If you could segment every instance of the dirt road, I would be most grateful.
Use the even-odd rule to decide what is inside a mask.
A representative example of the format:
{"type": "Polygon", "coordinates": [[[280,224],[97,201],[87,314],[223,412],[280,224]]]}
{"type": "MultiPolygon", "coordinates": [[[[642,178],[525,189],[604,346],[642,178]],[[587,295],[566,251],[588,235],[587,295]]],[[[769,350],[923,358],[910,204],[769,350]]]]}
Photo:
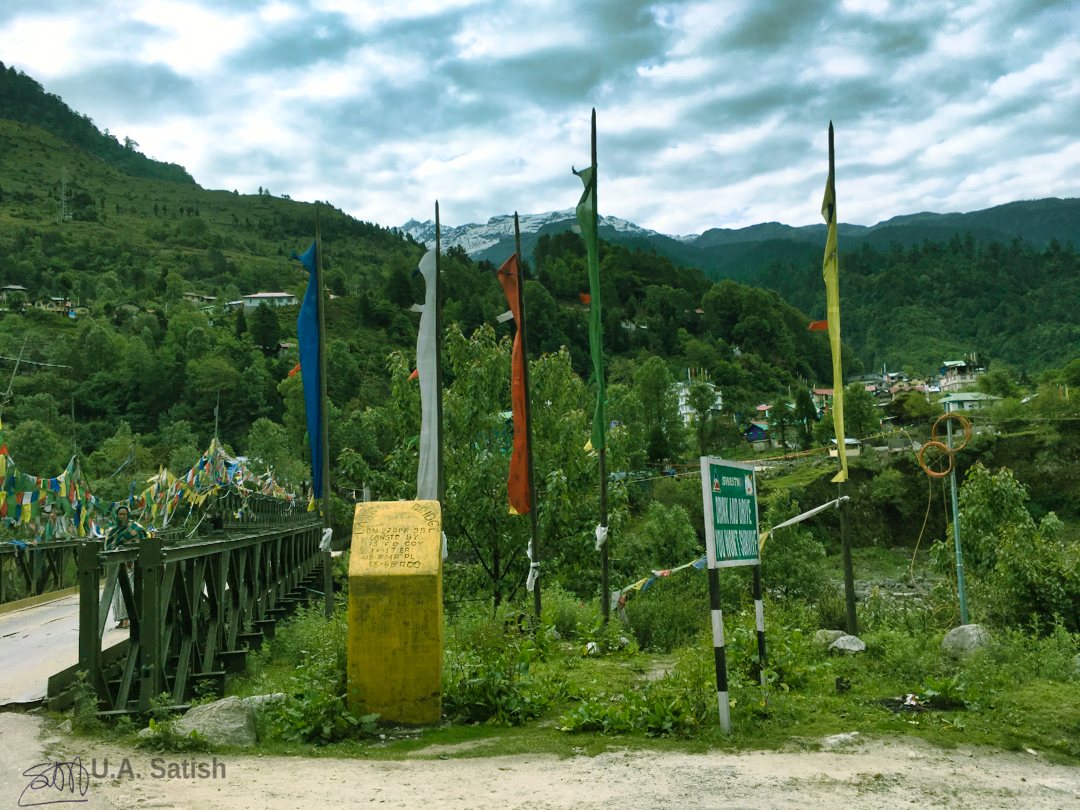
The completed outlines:
{"type": "Polygon", "coordinates": [[[618,752],[561,759],[550,756],[498,756],[494,745],[468,751],[491,756],[454,757],[464,749],[431,747],[402,762],[219,755],[163,756],[48,734],[40,717],[0,713],[0,810],[59,800],[84,800],[72,808],[191,808],[195,810],[272,810],[349,807],[506,809],[683,808],[825,808],[847,810],[911,807],[1054,809],[1080,807],[1080,768],[1048,764],[1036,753],[1009,753],[966,748],[944,751],[913,740],[855,741],[821,752],[708,753],[704,754],[618,752]],[[53,762],[72,763],[78,755],[82,767],[55,768],[53,762]],[[26,770],[49,762],[36,778],[26,770]],[[86,776],[72,791],[71,777],[86,776]]]}

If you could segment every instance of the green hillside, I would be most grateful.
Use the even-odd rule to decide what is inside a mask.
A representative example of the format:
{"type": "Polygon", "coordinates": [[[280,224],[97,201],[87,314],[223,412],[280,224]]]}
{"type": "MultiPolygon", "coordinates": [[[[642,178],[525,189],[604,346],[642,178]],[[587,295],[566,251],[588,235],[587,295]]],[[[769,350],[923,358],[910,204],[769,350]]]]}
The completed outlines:
{"type": "MultiPolygon", "coordinates": [[[[29,78],[5,69],[0,87],[0,109],[20,120],[0,119],[0,285],[21,285],[0,313],[0,356],[5,370],[22,358],[2,410],[10,448],[26,467],[44,471],[60,467],[76,447],[86,459],[90,477],[106,477],[131,460],[135,474],[177,461],[208,442],[215,429],[232,448],[276,462],[280,474],[302,479],[305,429],[299,379],[287,375],[296,362],[294,343],[296,307],[239,314],[221,304],[261,290],[303,294],[308,276],[289,255],[305,248],[313,237],[317,206],[268,195],[208,189],[142,156],[129,144],[118,157],[110,139],[29,78]],[[36,306],[52,298],[70,302],[75,318],[36,306]]],[[[653,251],[605,243],[602,250],[605,346],[612,380],[642,398],[640,370],[648,365],[660,392],[691,368],[722,386],[728,408],[747,417],[755,404],[800,383],[825,380],[830,372],[825,337],[805,332],[806,317],[772,293],[713,281],[653,251]]],[[[411,365],[418,317],[409,308],[423,297],[422,281],[413,272],[424,248],[396,231],[360,221],[325,203],[319,205],[327,289],[329,391],[336,429],[330,432],[334,459],[347,447],[358,451],[370,476],[381,476],[387,450],[365,434],[365,412],[383,407],[393,390],[388,355],[396,350],[411,365]]],[[[576,234],[540,234],[527,254],[526,298],[532,357],[566,348],[574,374],[589,379],[587,310],[578,297],[587,287],[583,244],[576,234]]],[[[446,321],[468,335],[484,324],[494,324],[507,306],[490,264],[453,249],[442,258],[446,321]]],[[[633,464],[676,458],[691,450],[679,424],[658,415],[640,429],[652,438],[635,449],[633,464]]],[[[698,441],[740,442],[736,424],[698,441]]],[[[494,412],[509,409],[507,385],[490,405],[494,412]]],[[[497,336],[508,337],[513,327],[497,324],[497,336]]]]}

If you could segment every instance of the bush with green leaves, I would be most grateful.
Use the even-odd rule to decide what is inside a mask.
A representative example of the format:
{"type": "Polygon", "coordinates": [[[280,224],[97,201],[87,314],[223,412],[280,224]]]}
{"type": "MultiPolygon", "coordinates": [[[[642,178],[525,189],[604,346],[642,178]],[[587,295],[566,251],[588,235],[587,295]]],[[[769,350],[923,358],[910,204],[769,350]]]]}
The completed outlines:
{"type": "Polygon", "coordinates": [[[470,722],[485,722],[501,725],[518,725],[540,714],[548,708],[560,688],[555,681],[535,674],[533,664],[543,656],[543,648],[534,641],[527,614],[508,605],[493,613],[489,608],[477,606],[472,609],[462,610],[448,626],[443,669],[443,711],[449,718],[470,722]]]}
{"type": "Polygon", "coordinates": [[[658,500],[649,504],[644,517],[625,532],[625,537],[620,538],[616,550],[619,572],[625,577],[637,577],[651,570],[672,568],[694,560],[703,555],[704,551],[687,510],[679,504],[666,505],[658,500]]]}
{"type": "Polygon", "coordinates": [[[77,733],[88,734],[99,731],[103,725],[98,715],[99,707],[99,699],[93,685],[90,681],[86,670],[79,670],[76,674],[76,679],[71,688],[73,700],[72,729],[77,733]]]}
{"type": "MultiPolygon", "coordinates": [[[[977,462],[968,472],[960,493],[959,521],[965,571],[972,580],[972,602],[990,618],[1004,625],[1049,626],[1058,616],[1072,632],[1080,629],[1080,545],[1065,542],[1062,523],[1052,511],[1037,523],[1027,509],[1028,492],[1007,467],[994,472],[977,462]]],[[[941,569],[952,570],[953,558],[952,543],[942,541],[935,545],[932,556],[941,569]]]]}
{"type": "Polygon", "coordinates": [[[260,669],[272,662],[279,667],[284,665],[287,673],[283,681],[265,684],[285,692],[286,699],[268,705],[260,720],[261,729],[270,737],[287,741],[325,744],[352,737],[363,737],[374,733],[378,715],[358,716],[348,708],[346,701],[347,633],[347,614],[344,600],[338,599],[333,617],[326,619],[321,606],[301,607],[290,621],[279,627],[274,638],[259,656],[260,669]]]}
{"type": "Polygon", "coordinates": [[[640,648],[660,652],[669,652],[690,642],[708,623],[709,600],[707,576],[705,572],[690,568],[673,575],[656,579],[648,589],[642,592],[631,592],[625,610],[629,625],[640,648]]]}
{"type": "MultiPolygon", "coordinates": [[[[824,546],[814,538],[804,524],[794,524],[770,534],[761,553],[761,571],[763,588],[774,598],[817,601],[829,586],[829,579],[825,561],[826,553],[824,546]]],[[[797,516],[803,511],[786,490],[779,490],[764,498],[765,508],[762,523],[763,527],[771,527],[797,516]]]]}
{"type": "Polygon", "coordinates": [[[149,735],[137,738],[136,746],[157,751],[185,753],[211,750],[212,746],[199,732],[193,729],[185,735],[176,730],[176,723],[179,715],[169,692],[164,692],[150,701],[149,735]]]}

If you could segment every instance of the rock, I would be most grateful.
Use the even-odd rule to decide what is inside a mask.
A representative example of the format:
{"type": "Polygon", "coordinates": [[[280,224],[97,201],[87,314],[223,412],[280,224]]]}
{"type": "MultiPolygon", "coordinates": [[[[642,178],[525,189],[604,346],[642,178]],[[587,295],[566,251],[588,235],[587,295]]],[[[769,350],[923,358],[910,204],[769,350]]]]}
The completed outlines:
{"type": "Polygon", "coordinates": [[[58,733],[65,734],[71,734],[73,725],[72,720],[69,718],[59,724],[56,729],[58,733]]]}
{"type": "Polygon", "coordinates": [[[249,696],[241,699],[241,703],[249,707],[257,713],[270,704],[284,701],[287,697],[286,693],[270,693],[272,694],[257,695],[249,696]]]}
{"type": "Polygon", "coordinates": [[[147,728],[140,729],[137,733],[137,737],[141,739],[147,739],[153,737],[155,733],[153,729],[146,727],[147,728]]]}
{"type": "Polygon", "coordinates": [[[979,624],[967,624],[952,629],[945,635],[941,646],[942,652],[955,658],[964,658],[973,652],[986,646],[989,641],[989,633],[979,624]]]}
{"type": "Polygon", "coordinates": [[[859,732],[855,731],[833,735],[822,739],[821,746],[824,749],[834,749],[838,747],[850,744],[856,741],[859,736],[859,732]]]}
{"type": "Polygon", "coordinates": [[[844,631],[836,630],[823,630],[816,631],[813,637],[813,643],[826,648],[839,638],[845,635],[844,631]]]}
{"type": "Polygon", "coordinates": [[[831,652],[855,654],[865,651],[866,647],[865,643],[856,636],[844,634],[839,637],[830,644],[828,649],[831,652]]]}
{"type": "Polygon", "coordinates": [[[631,643],[630,639],[625,636],[620,636],[619,641],[619,650],[625,649],[629,647],[631,643]]]}
{"type": "Polygon", "coordinates": [[[187,736],[194,730],[212,744],[218,745],[245,746],[253,745],[256,741],[254,714],[252,706],[245,704],[239,697],[231,696],[211,703],[195,706],[175,722],[175,731],[182,736],[187,736]]]}
{"type": "Polygon", "coordinates": [[[1080,654],[1078,654],[1073,658],[1072,667],[1072,673],[1071,675],[1073,680],[1080,680],[1080,654]]]}
{"type": "Polygon", "coordinates": [[[590,641],[585,645],[584,652],[586,656],[593,655],[598,655],[600,651],[599,647],[595,641],[590,641]]]}

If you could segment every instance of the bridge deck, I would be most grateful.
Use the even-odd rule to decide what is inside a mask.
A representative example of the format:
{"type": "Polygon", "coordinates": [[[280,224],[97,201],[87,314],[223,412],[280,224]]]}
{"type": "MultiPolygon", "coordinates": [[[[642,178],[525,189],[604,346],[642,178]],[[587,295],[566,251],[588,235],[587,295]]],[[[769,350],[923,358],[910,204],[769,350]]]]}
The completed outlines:
{"type": "MultiPolygon", "coordinates": [[[[0,706],[35,703],[45,699],[48,678],[78,662],[79,608],[79,594],[70,594],[56,599],[0,614],[0,668],[3,672],[0,682],[0,706]]],[[[127,629],[114,629],[115,622],[110,621],[102,639],[102,648],[106,649],[126,639],[128,635],[127,629]]]]}

